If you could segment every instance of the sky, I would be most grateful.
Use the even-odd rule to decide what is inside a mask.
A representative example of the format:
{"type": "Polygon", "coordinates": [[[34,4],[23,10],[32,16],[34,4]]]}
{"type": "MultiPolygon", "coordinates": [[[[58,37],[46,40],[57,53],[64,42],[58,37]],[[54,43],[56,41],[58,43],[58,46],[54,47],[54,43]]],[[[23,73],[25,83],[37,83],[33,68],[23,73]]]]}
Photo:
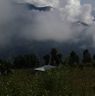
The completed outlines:
{"type": "Polygon", "coordinates": [[[82,3],[90,3],[94,8],[95,6],[95,0],[81,0],[82,3]]]}
{"type": "Polygon", "coordinates": [[[95,1],[93,0],[82,0],[84,1],[76,0],[0,0],[0,53],[3,54],[11,54],[20,53],[22,50],[22,53],[25,52],[32,50],[40,50],[39,48],[40,48],[48,49],[45,47],[54,47],[58,46],[63,48],[64,47],[60,45],[68,45],[68,46],[72,44],[72,46],[74,49],[81,48],[95,48],[95,22],[93,21],[94,17],[91,13],[95,10],[94,5],[93,5],[95,1]],[[49,6],[53,7],[52,8],[52,10],[46,11],[33,10],[32,8],[31,10],[26,6],[28,6],[27,3],[33,4],[38,7],[49,6]],[[38,48],[35,47],[40,47],[38,48]]]}

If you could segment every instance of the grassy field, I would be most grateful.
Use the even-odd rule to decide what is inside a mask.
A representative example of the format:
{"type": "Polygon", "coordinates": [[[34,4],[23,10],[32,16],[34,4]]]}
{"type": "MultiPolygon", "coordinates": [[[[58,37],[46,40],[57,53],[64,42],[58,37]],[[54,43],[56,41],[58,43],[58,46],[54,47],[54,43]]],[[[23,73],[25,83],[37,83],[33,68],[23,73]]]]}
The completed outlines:
{"type": "Polygon", "coordinates": [[[82,71],[80,68],[76,67],[65,67],[61,66],[57,68],[46,72],[38,72],[34,74],[32,71],[32,69],[23,69],[15,70],[15,72],[14,73],[7,76],[0,76],[0,96],[95,96],[95,68],[91,67],[85,67],[82,71]]]}

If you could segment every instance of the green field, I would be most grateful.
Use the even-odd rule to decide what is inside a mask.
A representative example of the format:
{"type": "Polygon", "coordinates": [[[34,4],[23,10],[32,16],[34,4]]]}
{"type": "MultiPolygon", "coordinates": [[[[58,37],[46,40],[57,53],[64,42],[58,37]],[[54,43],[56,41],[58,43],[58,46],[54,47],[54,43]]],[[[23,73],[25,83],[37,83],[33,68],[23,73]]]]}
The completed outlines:
{"type": "Polygon", "coordinates": [[[50,70],[46,72],[39,72],[35,73],[31,70],[33,69],[23,69],[15,70],[13,74],[10,74],[6,76],[0,76],[0,96],[95,96],[95,68],[91,67],[85,67],[82,71],[80,68],[76,67],[65,67],[61,66],[55,69],[51,70],[50,70]]]}

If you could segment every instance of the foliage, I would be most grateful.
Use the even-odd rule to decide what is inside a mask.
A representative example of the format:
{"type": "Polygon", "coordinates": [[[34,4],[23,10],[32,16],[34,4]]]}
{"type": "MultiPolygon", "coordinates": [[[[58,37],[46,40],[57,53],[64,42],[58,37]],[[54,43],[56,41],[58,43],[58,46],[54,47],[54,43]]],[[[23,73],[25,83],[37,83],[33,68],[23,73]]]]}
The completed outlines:
{"type": "Polygon", "coordinates": [[[8,62],[4,60],[0,60],[0,74],[3,75],[7,75],[8,73],[12,73],[12,64],[11,64],[8,62]]]}
{"type": "Polygon", "coordinates": [[[44,61],[45,65],[48,65],[50,61],[50,56],[51,55],[47,54],[43,56],[44,61]]]}
{"type": "Polygon", "coordinates": [[[65,67],[62,65],[58,67],[58,68],[44,72],[45,73],[38,72],[34,74],[32,74],[32,69],[24,69],[14,70],[16,71],[12,74],[5,76],[1,76],[0,79],[0,96],[94,96],[95,94],[95,71],[93,67],[85,67],[84,70],[80,70],[77,66],[77,68],[73,67],[65,67]]]}
{"type": "Polygon", "coordinates": [[[40,62],[39,61],[38,57],[34,54],[23,55],[15,57],[14,60],[13,65],[14,63],[14,67],[8,62],[4,60],[0,60],[0,74],[1,72],[0,81],[0,96],[93,96],[95,95],[95,55],[93,55],[93,59],[89,51],[90,50],[84,50],[83,53],[82,63],[80,62],[80,58],[76,52],[74,51],[71,52],[69,56],[65,58],[63,63],[63,58],[61,52],[60,54],[56,48],[52,48],[50,54],[43,55],[43,58],[45,62],[45,64],[50,64],[48,63],[58,66],[54,69],[43,72],[37,72],[33,70],[34,67],[38,67],[40,62]],[[13,74],[5,74],[11,72],[12,68],[16,68],[13,74]],[[87,64],[89,64],[94,65],[94,67],[92,66],[88,67],[87,64]],[[69,65],[67,66],[64,65],[69,65]],[[74,67],[71,66],[76,66],[74,67]]]}
{"type": "Polygon", "coordinates": [[[95,53],[93,56],[93,65],[95,68],[95,53]]]}
{"type": "Polygon", "coordinates": [[[70,53],[69,60],[68,64],[72,66],[76,64],[79,64],[79,56],[73,51],[70,53]]]}
{"type": "Polygon", "coordinates": [[[92,57],[88,49],[87,49],[83,51],[83,63],[87,64],[92,63],[92,57]]]}
{"type": "Polygon", "coordinates": [[[18,56],[14,58],[14,66],[17,68],[26,68],[37,67],[39,65],[39,61],[36,55],[32,54],[28,55],[24,55],[18,56]]]}

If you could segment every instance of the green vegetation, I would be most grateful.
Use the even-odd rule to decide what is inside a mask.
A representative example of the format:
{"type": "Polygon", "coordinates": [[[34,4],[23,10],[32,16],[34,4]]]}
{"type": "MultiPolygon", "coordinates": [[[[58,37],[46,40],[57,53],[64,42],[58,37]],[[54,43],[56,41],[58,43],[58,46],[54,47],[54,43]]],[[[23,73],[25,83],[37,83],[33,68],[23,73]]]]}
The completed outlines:
{"type": "Polygon", "coordinates": [[[92,67],[86,67],[82,70],[78,67],[63,66],[59,65],[61,66],[55,69],[51,70],[50,70],[46,72],[38,72],[34,74],[32,71],[32,69],[24,69],[14,70],[16,71],[12,74],[5,76],[1,76],[0,79],[0,96],[95,96],[95,69],[92,67]]]}
{"type": "Polygon", "coordinates": [[[0,60],[0,96],[95,96],[95,55],[91,56],[93,55],[87,49],[83,51],[82,56],[80,56],[74,51],[73,51],[65,58],[64,59],[62,55],[56,48],[52,48],[54,49],[51,49],[50,53],[43,56],[43,60],[40,60],[35,54],[31,54],[23,55],[15,57],[12,61],[4,60],[0,60]],[[40,72],[34,71],[34,67],[35,68],[44,64],[42,64],[43,61],[45,65],[49,64],[57,66],[56,67],[55,69],[49,70],[44,72],[40,72]]]}

